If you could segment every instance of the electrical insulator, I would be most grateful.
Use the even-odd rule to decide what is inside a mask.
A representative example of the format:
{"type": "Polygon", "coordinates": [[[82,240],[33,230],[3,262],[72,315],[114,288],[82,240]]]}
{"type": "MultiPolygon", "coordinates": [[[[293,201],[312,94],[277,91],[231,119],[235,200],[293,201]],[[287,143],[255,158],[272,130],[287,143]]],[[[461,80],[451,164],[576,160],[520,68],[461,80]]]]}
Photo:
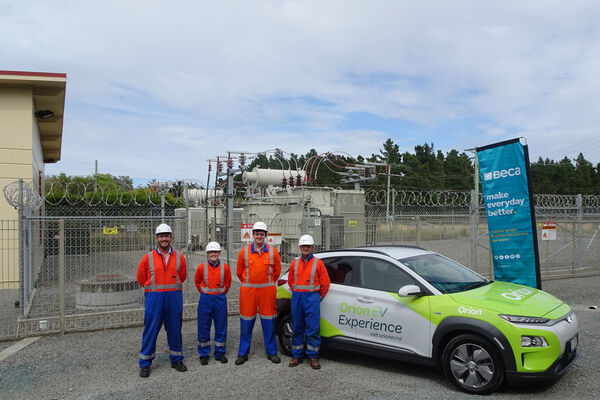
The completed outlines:
{"type": "Polygon", "coordinates": [[[229,158],[228,156],[227,165],[228,170],[231,170],[233,166],[233,161],[230,156],[229,158]]]}
{"type": "Polygon", "coordinates": [[[302,179],[300,175],[301,174],[297,174],[296,179],[296,186],[302,186],[302,179]]]}
{"type": "Polygon", "coordinates": [[[210,172],[212,167],[211,168],[211,163],[209,160],[208,168],[208,172],[210,172]]]}
{"type": "Polygon", "coordinates": [[[287,186],[287,179],[284,177],[283,176],[282,183],[282,188],[286,188],[287,186]]]}
{"type": "Polygon", "coordinates": [[[244,153],[241,153],[238,158],[240,165],[240,166],[244,167],[245,165],[246,159],[246,155],[245,157],[244,153]]]}
{"type": "Polygon", "coordinates": [[[217,165],[216,167],[217,173],[221,174],[222,172],[222,163],[219,161],[217,161],[217,165]]]}
{"type": "Polygon", "coordinates": [[[289,181],[289,185],[290,187],[294,187],[294,180],[293,176],[290,176],[289,181]]]}

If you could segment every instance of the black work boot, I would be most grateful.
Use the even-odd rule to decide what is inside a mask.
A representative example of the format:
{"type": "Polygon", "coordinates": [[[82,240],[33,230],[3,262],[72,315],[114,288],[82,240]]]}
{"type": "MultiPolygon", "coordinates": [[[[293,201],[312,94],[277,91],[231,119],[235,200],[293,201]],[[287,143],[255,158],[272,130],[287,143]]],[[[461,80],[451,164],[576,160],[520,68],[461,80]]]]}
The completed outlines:
{"type": "Polygon", "coordinates": [[[140,368],[139,376],[142,378],[146,378],[150,376],[150,366],[145,366],[140,368]]]}
{"type": "Polygon", "coordinates": [[[267,354],[267,359],[276,364],[280,363],[281,361],[277,354],[267,354]]]}
{"type": "Polygon", "coordinates": [[[222,354],[219,358],[216,358],[216,360],[224,364],[228,362],[228,360],[226,356],[224,355],[226,354],[222,354]]]}
{"type": "Polygon", "coordinates": [[[239,355],[238,356],[235,362],[235,365],[241,365],[245,363],[248,359],[248,355],[243,356],[239,355]]]}
{"type": "Polygon", "coordinates": [[[183,361],[179,360],[181,361],[173,362],[171,364],[171,368],[173,368],[177,370],[179,372],[183,372],[187,371],[187,368],[183,362],[183,361]]]}

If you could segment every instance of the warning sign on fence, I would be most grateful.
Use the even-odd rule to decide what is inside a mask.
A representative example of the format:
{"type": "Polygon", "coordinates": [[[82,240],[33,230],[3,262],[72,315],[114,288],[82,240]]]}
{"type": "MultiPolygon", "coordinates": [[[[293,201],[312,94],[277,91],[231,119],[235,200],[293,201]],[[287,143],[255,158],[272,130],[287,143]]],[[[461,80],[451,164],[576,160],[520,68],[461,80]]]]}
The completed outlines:
{"type": "Polygon", "coordinates": [[[116,226],[112,227],[108,227],[104,226],[103,229],[103,234],[106,235],[114,235],[118,234],[118,227],[116,226]]]}
{"type": "Polygon", "coordinates": [[[241,226],[241,241],[244,242],[250,242],[253,240],[252,235],[252,228],[253,224],[246,224],[242,223],[241,226]]]}
{"type": "Polygon", "coordinates": [[[266,242],[270,245],[274,245],[276,246],[281,244],[282,242],[282,234],[280,233],[269,233],[266,242]]]}
{"type": "Polygon", "coordinates": [[[545,221],[542,226],[542,240],[556,240],[556,232],[557,228],[556,223],[555,221],[545,221]]]}

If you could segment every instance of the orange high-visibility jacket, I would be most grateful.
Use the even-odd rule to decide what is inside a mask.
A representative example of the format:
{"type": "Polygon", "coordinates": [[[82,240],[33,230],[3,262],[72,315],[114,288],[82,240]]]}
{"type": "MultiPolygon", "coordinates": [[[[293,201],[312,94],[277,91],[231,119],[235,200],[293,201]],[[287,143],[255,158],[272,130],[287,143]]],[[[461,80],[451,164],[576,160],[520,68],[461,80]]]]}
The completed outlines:
{"type": "Polygon", "coordinates": [[[313,256],[306,262],[300,257],[292,261],[288,274],[288,282],[291,289],[297,292],[308,292],[319,291],[321,299],[325,296],[330,286],[330,279],[323,261],[313,256]]]}
{"type": "Polygon", "coordinates": [[[199,265],[196,271],[194,281],[199,293],[216,294],[227,293],[231,285],[231,273],[229,265],[219,260],[217,266],[211,266],[208,261],[200,264],[199,265]]]}
{"type": "Polygon", "coordinates": [[[253,252],[254,246],[253,242],[240,251],[237,262],[237,275],[240,280],[242,287],[262,287],[273,286],[279,278],[281,271],[281,259],[278,251],[275,247],[264,244],[263,253],[253,252]],[[248,259],[245,259],[246,255],[248,259]]]}
{"type": "Polygon", "coordinates": [[[171,248],[168,263],[165,265],[165,258],[155,248],[152,252],[143,256],[139,264],[137,274],[137,280],[140,285],[144,287],[144,292],[161,292],[178,290],[182,290],[182,284],[185,280],[187,276],[187,270],[185,257],[171,248]],[[150,261],[149,254],[152,254],[152,268],[150,268],[150,261]]]}

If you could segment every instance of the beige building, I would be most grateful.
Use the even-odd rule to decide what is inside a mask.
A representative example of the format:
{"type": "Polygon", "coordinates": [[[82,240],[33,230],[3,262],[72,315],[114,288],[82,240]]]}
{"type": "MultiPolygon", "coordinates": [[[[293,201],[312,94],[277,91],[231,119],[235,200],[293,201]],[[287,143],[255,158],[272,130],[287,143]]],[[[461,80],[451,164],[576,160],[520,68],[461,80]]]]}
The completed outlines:
{"type": "MultiPolygon", "coordinates": [[[[44,164],[59,162],[61,155],[61,151],[66,81],[66,73],[47,73],[12,71],[0,71],[0,189],[21,178],[32,185],[35,192],[42,196],[44,181],[44,164]]],[[[18,265],[18,241],[17,228],[18,212],[6,200],[4,195],[0,193],[0,238],[3,242],[0,260],[0,288],[18,287],[19,278],[18,265]]]]}

